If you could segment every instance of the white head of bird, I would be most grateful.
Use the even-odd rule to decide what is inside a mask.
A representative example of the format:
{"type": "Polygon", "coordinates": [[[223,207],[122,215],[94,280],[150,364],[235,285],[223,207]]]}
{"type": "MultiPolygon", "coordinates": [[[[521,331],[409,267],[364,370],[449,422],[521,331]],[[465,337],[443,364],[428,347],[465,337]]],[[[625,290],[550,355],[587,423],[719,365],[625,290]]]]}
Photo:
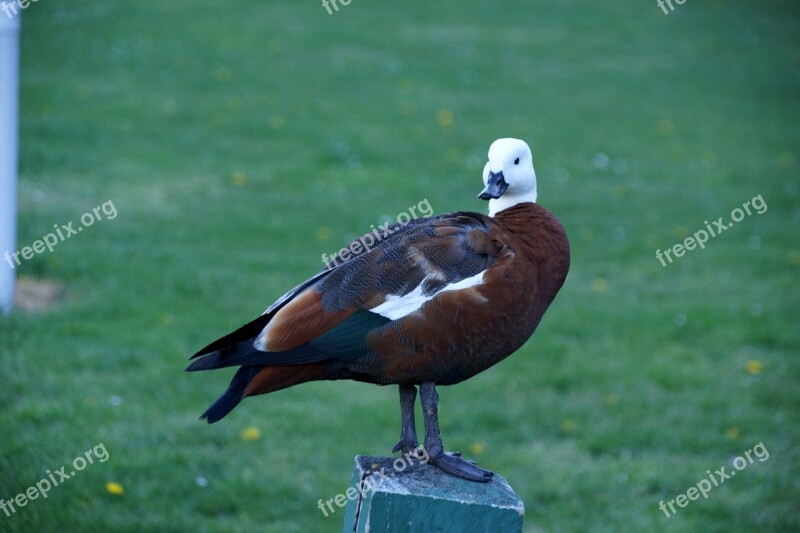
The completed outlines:
{"type": "Polygon", "coordinates": [[[484,189],[478,197],[489,201],[489,215],[494,216],[499,212],[518,204],[526,202],[536,202],[537,196],[537,186],[531,151],[528,145],[522,140],[510,138],[502,138],[493,142],[489,149],[488,158],[483,174],[484,189]]]}

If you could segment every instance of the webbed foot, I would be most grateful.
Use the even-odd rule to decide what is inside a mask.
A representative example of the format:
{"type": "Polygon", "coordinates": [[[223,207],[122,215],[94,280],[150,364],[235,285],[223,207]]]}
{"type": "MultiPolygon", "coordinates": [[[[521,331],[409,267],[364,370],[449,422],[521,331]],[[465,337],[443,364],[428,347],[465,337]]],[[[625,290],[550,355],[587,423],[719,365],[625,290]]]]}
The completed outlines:
{"type": "Polygon", "coordinates": [[[494,473],[478,466],[472,461],[461,458],[460,454],[452,453],[443,453],[437,456],[431,456],[428,462],[449,474],[466,480],[478,482],[491,482],[494,473]]]}

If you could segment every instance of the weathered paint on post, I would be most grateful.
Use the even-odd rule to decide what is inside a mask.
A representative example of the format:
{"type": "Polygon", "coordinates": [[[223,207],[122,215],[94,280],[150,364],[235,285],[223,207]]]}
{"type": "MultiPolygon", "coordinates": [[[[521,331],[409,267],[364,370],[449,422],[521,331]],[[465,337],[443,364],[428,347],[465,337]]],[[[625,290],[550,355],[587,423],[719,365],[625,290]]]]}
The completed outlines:
{"type": "Polygon", "coordinates": [[[453,477],[430,465],[417,462],[398,471],[394,466],[404,461],[383,457],[357,456],[350,486],[360,490],[358,495],[347,503],[342,533],[425,532],[492,532],[515,533],[523,531],[524,505],[504,478],[496,474],[490,483],[476,483],[453,477]]]}

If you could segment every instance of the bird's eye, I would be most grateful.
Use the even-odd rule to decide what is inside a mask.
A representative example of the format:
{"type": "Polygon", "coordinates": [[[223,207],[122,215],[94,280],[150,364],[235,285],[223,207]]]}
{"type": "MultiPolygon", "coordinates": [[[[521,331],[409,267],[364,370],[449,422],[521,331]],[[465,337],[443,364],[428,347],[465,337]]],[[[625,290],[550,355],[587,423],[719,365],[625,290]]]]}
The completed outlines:
{"type": "Polygon", "coordinates": [[[514,162],[515,165],[518,165],[520,161],[519,157],[518,159],[517,157],[514,162]]]}

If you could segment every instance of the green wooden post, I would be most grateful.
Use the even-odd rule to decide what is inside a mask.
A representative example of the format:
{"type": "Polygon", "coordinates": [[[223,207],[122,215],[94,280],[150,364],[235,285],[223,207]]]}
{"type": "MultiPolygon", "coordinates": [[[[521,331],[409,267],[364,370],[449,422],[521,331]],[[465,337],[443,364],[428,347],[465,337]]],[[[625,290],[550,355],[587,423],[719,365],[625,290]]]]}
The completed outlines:
{"type": "Polygon", "coordinates": [[[524,505],[504,478],[496,474],[490,483],[476,483],[453,477],[432,466],[415,461],[410,467],[404,458],[356,456],[349,494],[355,496],[347,502],[342,533],[437,532],[466,532],[519,533],[523,529],[524,505]]]}

